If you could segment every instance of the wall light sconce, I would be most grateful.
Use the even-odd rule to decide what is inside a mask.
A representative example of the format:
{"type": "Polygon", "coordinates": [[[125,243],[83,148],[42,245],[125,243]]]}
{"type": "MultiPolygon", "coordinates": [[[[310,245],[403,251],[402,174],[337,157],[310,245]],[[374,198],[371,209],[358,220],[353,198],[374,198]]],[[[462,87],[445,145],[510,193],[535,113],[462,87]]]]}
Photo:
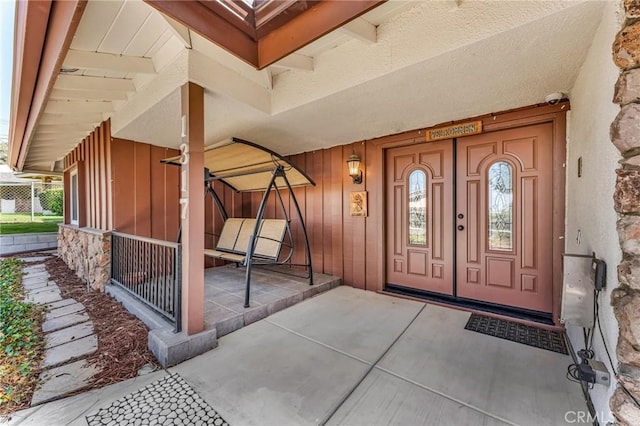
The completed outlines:
{"type": "Polygon", "coordinates": [[[352,178],[354,184],[362,184],[362,172],[360,169],[360,163],[361,161],[359,156],[354,153],[348,158],[347,163],[349,174],[352,178]]]}

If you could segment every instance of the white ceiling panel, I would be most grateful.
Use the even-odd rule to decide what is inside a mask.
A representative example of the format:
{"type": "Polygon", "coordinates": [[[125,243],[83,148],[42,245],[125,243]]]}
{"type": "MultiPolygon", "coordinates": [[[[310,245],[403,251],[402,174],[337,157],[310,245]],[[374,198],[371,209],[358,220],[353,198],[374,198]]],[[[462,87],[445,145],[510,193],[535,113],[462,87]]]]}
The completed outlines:
{"type": "Polygon", "coordinates": [[[122,54],[130,43],[132,39],[136,36],[151,15],[152,9],[140,0],[126,0],[113,22],[111,27],[98,47],[97,51],[107,53],[122,54]]]}
{"type": "Polygon", "coordinates": [[[144,52],[143,56],[148,57],[153,57],[169,40],[172,36],[172,32],[167,27],[164,32],[153,41],[153,43],[146,52],[144,52]]]}
{"type": "Polygon", "coordinates": [[[148,18],[143,24],[133,38],[122,52],[123,55],[132,56],[150,57],[152,56],[147,56],[158,39],[160,39],[167,30],[167,24],[163,17],[155,10],[151,9],[151,12],[148,18]]]}
{"type": "Polygon", "coordinates": [[[71,45],[72,49],[91,51],[97,51],[100,44],[111,27],[113,21],[118,14],[124,3],[119,0],[113,0],[109,1],[89,1],[87,5],[75,36],[71,45]]]}

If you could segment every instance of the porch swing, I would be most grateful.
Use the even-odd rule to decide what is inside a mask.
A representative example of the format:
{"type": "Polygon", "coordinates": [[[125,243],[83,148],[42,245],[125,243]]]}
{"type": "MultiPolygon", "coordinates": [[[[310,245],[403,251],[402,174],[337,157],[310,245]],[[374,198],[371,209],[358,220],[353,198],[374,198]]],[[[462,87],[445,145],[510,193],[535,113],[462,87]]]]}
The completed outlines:
{"type": "MultiPolygon", "coordinates": [[[[244,307],[249,308],[251,273],[253,265],[277,265],[302,266],[306,268],[309,285],[313,285],[313,274],[309,241],[303,217],[293,189],[316,184],[305,173],[280,155],[254,143],[236,138],[231,138],[204,148],[204,171],[205,197],[210,194],[224,223],[216,245],[215,249],[205,249],[204,255],[242,265],[246,268],[245,279],[245,296],[244,307]],[[236,192],[264,192],[255,218],[230,218],[213,184],[216,180],[221,182],[236,192]],[[306,251],[306,263],[298,264],[290,262],[295,248],[290,218],[280,191],[284,189],[288,190],[300,223],[306,251]],[[276,194],[284,219],[265,219],[264,214],[269,197],[272,191],[276,194]]],[[[180,165],[178,156],[162,160],[166,164],[180,165]]]]}

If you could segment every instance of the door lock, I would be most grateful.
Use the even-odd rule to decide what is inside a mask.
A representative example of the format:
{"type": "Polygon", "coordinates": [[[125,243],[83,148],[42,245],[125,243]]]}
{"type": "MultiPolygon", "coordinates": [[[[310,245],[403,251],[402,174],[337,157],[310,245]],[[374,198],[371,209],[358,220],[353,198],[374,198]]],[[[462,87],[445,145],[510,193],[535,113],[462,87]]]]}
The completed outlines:
{"type": "Polygon", "coordinates": [[[462,225],[458,225],[457,228],[459,231],[463,231],[464,230],[464,226],[462,225]]]}
{"type": "Polygon", "coordinates": [[[457,215],[458,220],[459,219],[463,219],[464,218],[464,214],[460,213],[457,215]]]}

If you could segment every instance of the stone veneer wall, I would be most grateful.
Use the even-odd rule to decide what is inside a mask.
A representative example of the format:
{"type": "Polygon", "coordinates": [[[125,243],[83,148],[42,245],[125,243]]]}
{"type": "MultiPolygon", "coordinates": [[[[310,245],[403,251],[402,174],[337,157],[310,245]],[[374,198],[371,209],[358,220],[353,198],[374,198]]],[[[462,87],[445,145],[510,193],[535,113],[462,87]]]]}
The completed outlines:
{"type": "Polygon", "coordinates": [[[616,171],[617,179],[614,197],[615,210],[618,214],[618,232],[623,258],[618,268],[619,287],[613,291],[611,300],[620,329],[616,353],[619,364],[618,386],[610,401],[612,412],[621,425],[640,425],[640,409],[636,404],[640,399],[640,0],[623,0],[625,11],[625,21],[613,45],[613,60],[622,71],[616,85],[613,101],[622,107],[611,127],[611,140],[622,155],[621,168],[616,171]]]}
{"type": "Polygon", "coordinates": [[[111,254],[111,232],[87,228],[80,228],[68,225],[60,225],[58,235],[58,252],[61,258],[70,268],[76,272],[77,276],[84,280],[91,289],[103,291],[110,278],[111,254]]]}

